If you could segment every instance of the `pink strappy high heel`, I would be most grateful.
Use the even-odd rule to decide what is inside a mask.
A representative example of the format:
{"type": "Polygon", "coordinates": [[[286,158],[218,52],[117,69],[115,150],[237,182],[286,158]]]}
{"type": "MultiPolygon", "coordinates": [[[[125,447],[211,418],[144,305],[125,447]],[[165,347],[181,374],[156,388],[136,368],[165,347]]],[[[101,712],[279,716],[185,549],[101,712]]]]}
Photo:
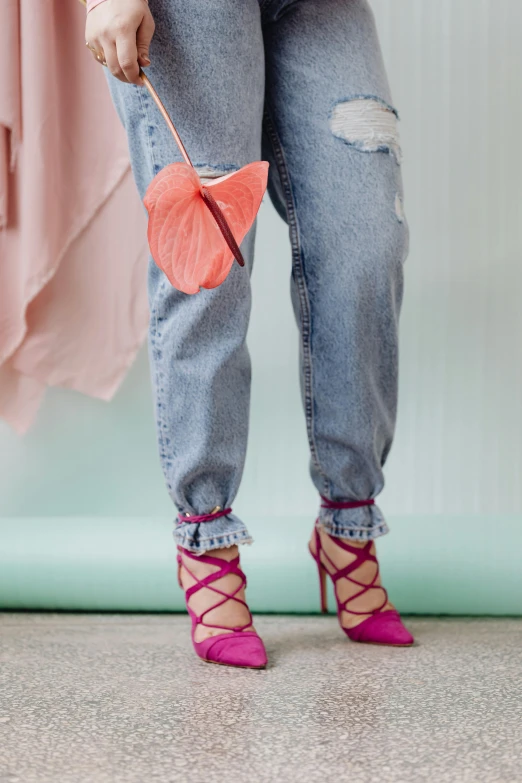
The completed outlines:
{"type": "Polygon", "coordinates": [[[192,621],[192,640],[196,654],[204,661],[225,665],[248,668],[265,668],[267,661],[266,651],[262,641],[257,633],[244,630],[252,625],[253,619],[247,604],[236,595],[247,582],[246,577],[239,564],[240,560],[239,556],[229,561],[203,554],[197,556],[178,546],[178,581],[183,590],[181,579],[181,566],[185,569],[195,581],[195,584],[188,588],[185,594],[187,609],[192,621]],[[204,619],[206,614],[230,600],[236,601],[247,609],[250,620],[242,626],[231,627],[205,623],[204,619]],[[203,587],[211,590],[222,599],[198,616],[189,606],[189,598],[203,587]],[[185,557],[214,566],[220,569],[200,580],[190,571],[185,562],[182,562],[181,551],[185,557]],[[241,581],[236,590],[230,594],[211,585],[227,575],[233,574],[239,577],[241,581]],[[229,632],[209,637],[200,642],[195,642],[195,632],[198,624],[210,628],[216,628],[229,632]]]}
{"type": "MultiPolygon", "coordinates": [[[[391,610],[381,611],[388,602],[388,595],[385,588],[375,584],[379,575],[378,560],[371,552],[372,540],[368,541],[362,548],[351,546],[343,539],[333,536],[336,545],[355,556],[355,559],[343,568],[338,569],[327,554],[322,546],[320,535],[316,525],[314,533],[315,539],[315,554],[309,545],[309,550],[318,567],[322,613],[328,612],[326,576],[331,576],[337,603],[339,623],[342,629],[352,641],[383,645],[402,646],[411,646],[415,640],[402,623],[400,615],[395,609],[391,610]],[[383,601],[378,607],[371,611],[359,612],[348,608],[348,604],[370,589],[378,589],[382,591],[383,601]],[[375,575],[369,585],[360,582],[349,576],[368,560],[378,565],[375,575]],[[361,589],[345,601],[340,601],[337,590],[337,582],[344,577],[361,589]],[[353,628],[344,628],[341,620],[343,611],[356,615],[371,615],[353,628]],[[327,570],[325,563],[329,566],[327,570]]],[[[363,501],[351,503],[334,503],[323,498],[325,508],[354,508],[366,505],[372,505],[374,501],[363,501]]]]}

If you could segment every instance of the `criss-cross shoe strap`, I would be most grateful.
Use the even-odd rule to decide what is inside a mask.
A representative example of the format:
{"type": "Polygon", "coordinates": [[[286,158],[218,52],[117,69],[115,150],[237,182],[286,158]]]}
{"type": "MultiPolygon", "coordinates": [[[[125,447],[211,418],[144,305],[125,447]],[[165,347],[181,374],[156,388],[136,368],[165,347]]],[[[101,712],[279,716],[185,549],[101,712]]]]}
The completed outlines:
{"type": "Polygon", "coordinates": [[[369,541],[361,548],[351,546],[342,539],[335,538],[336,545],[355,556],[355,560],[343,568],[338,569],[320,544],[320,538],[318,534],[315,541],[319,541],[319,547],[322,552],[323,557],[328,563],[332,570],[328,569],[334,585],[336,597],[340,608],[345,611],[355,615],[366,615],[379,613],[388,603],[388,594],[384,587],[376,584],[379,574],[379,568],[377,559],[371,552],[372,541],[369,541]],[[373,610],[358,611],[348,608],[348,604],[371,589],[381,591],[383,595],[383,603],[373,610]],[[350,575],[366,562],[372,562],[376,564],[375,574],[370,583],[366,584],[359,581],[350,575]],[[343,602],[338,598],[337,582],[344,578],[361,588],[361,589],[343,602]]]}
{"type": "Polygon", "coordinates": [[[195,582],[195,584],[186,589],[185,595],[188,609],[195,623],[206,627],[237,632],[243,631],[253,624],[253,618],[246,602],[238,597],[238,593],[247,585],[246,577],[239,564],[240,560],[239,555],[229,561],[207,555],[194,555],[183,549],[183,556],[191,559],[217,567],[218,570],[200,579],[190,570],[179,553],[177,559],[179,568],[183,567],[195,582]],[[208,613],[218,608],[230,600],[234,601],[244,607],[248,613],[249,621],[241,626],[228,626],[206,623],[204,619],[208,613]],[[201,615],[197,615],[189,606],[189,598],[203,588],[210,590],[220,597],[221,599],[204,611],[201,615]],[[239,583],[237,587],[232,593],[228,593],[213,584],[228,575],[234,575],[239,577],[239,583]]]}

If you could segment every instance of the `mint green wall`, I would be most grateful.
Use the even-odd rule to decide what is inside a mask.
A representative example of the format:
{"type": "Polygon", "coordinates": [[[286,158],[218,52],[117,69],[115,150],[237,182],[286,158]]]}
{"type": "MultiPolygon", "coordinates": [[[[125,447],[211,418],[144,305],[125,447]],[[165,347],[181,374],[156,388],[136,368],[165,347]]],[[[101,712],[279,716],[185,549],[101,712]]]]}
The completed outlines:
{"type": "MultiPolygon", "coordinates": [[[[522,309],[519,304],[522,281],[522,158],[518,153],[522,103],[517,97],[522,77],[522,52],[518,37],[522,24],[522,5],[515,0],[501,2],[462,0],[421,3],[417,0],[373,0],[395,101],[401,115],[407,214],[412,232],[402,329],[400,409],[396,443],[389,462],[382,505],[396,524],[381,545],[385,567],[402,608],[418,611],[522,611],[517,551],[522,544],[522,309]],[[458,585],[464,601],[453,598],[458,585]]],[[[97,577],[107,589],[90,592],[96,606],[105,600],[116,608],[122,588],[106,574],[123,574],[126,558],[140,570],[138,552],[145,552],[150,573],[127,605],[173,607],[169,560],[171,507],[165,492],[156,454],[146,355],[142,352],[113,403],[107,404],[55,389],[48,393],[35,426],[22,440],[0,424],[0,576],[0,598],[22,606],[24,585],[29,586],[23,543],[36,573],[37,556],[52,563],[52,546],[41,533],[52,530],[76,564],[74,529],[85,551],[86,532],[93,533],[86,560],[93,569],[92,550],[103,550],[97,577]],[[128,543],[118,553],[115,542],[128,532],[128,543]]],[[[254,287],[254,309],[249,339],[254,365],[251,434],[244,481],[235,508],[251,521],[259,545],[248,550],[257,608],[315,609],[304,545],[317,505],[308,477],[308,454],[298,390],[297,336],[289,301],[290,254],[286,228],[267,202],[260,213],[254,287]],[[281,535],[299,586],[276,587],[268,575],[284,575],[276,544],[281,535]]],[[[58,545],[56,568],[80,582],[66,590],[73,605],[81,605],[89,591],[58,545]]],[[[32,602],[50,582],[45,568],[33,585],[32,602]]]]}
{"type": "MultiPolygon", "coordinates": [[[[159,611],[182,610],[183,596],[176,583],[175,549],[170,539],[170,524],[168,518],[138,517],[64,517],[0,519],[0,607],[44,609],[159,611]]],[[[385,582],[395,603],[404,612],[417,613],[522,615],[522,572],[520,568],[520,517],[490,518],[481,515],[466,519],[448,516],[392,518],[393,534],[381,539],[379,550],[385,582]],[[494,521],[506,538],[489,537],[488,528],[494,521]]],[[[315,565],[304,549],[310,526],[310,515],[277,517],[249,514],[248,519],[256,544],[242,548],[242,560],[248,575],[248,598],[253,611],[318,612],[319,602],[315,565]]],[[[336,604],[330,599],[330,612],[336,604]]]]}

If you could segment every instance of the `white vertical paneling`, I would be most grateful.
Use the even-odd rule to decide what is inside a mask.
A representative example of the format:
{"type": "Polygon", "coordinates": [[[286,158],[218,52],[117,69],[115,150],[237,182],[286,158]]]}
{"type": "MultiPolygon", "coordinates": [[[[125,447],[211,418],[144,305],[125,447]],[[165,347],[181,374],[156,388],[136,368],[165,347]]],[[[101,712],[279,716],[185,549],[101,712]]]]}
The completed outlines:
{"type": "Polygon", "coordinates": [[[509,513],[521,511],[522,423],[521,365],[522,359],[522,310],[519,305],[522,288],[522,161],[520,153],[522,53],[519,40],[522,18],[522,5],[514,0],[442,0],[372,0],[395,102],[401,114],[407,213],[411,231],[411,253],[406,267],[407,285],[402,324],[401,383],[400,413],[396,444],[387,469],[386,507],[395,512],[509,513]]]}

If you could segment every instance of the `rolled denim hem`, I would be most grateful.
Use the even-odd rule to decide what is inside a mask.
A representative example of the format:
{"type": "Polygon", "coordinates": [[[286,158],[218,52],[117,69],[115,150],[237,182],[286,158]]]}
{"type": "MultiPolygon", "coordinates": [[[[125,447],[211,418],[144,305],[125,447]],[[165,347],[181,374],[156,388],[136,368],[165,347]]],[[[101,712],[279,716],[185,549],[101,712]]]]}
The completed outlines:
{"type": "Polygon", "coordinates": [[[174,533],[174,538],[177,545],[195,554],[203,554],[208,551],[243,544],[249,544],[253,541],[244,523],[234,515],[231,514],[211,522],[195,523],[185,523],[177,524],[174,533]]]}
{"type": "Polygon", "coordinates": [[[389,528],[380,509],[376,505],[350,509],[327,509],[321,508],[317,521],[326,531],[330,536],[358,541],[366,541],[375,539],[388,533],[389,528]]]}

